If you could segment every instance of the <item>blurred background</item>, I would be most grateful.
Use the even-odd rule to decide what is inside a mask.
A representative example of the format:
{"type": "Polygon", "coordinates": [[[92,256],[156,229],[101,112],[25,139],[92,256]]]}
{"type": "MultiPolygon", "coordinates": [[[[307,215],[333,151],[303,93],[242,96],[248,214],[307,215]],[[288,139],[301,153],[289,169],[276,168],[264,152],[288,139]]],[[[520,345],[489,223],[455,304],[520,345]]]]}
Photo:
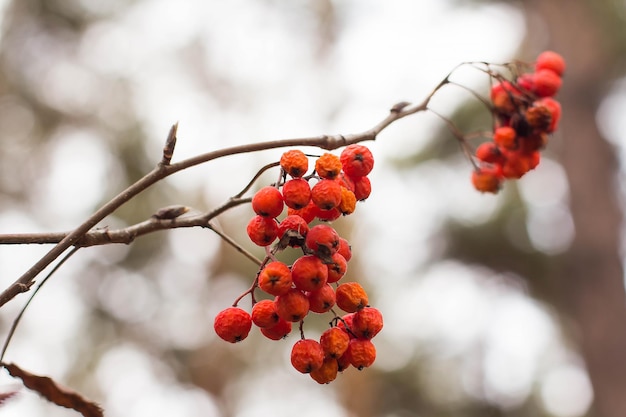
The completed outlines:
{"type": "MultiPolygon", "coordinates": [[[[213,335],[213,317],[251,284],[256,268],[208,230],[174,230],[142,237],[132,244],[83,249],[66,264],[33,301],[4,359],[37,374],[49,376],[99,402],[110,416],[248,416],[523,417],[624,417],[626,413],[626,314],[623,265],[624,148],[626,127],[626,4],[619,0],[438,1],[374,0],[212,0],[1,0],[0,17],[0,233],[66,231],[76,226],[109,199],[157,164],[170,125],[180,122],[175,160],[227,146],[271,139],[364,131],[376,124],[398,100],[419,102],[461,61],[532,61],[544,48],[559,51],[569,63],[559,98],[565,109],[560,131],[551,139],[539,168],[495,196],[476,193],[468,180],[472,168],[439,118],[423,113],[391,125],[370,146],[377,158],[371,197],[351,216],[334,224],[353,246],[348,279],[361,281],[385,317],[385,330],[377,337],[378,359],[367,371],[348,370],[332,384],[320,386],[291,368],[288,355],[295,336],[273,343],[254,330],[246,341],[232,346],[213,335]]],[[[262,165],[279,159],[281,150],[227,158],[177,174],[146,191],[101,223],[114,229],[146,219],[163,205],[182,204],[204,213],[239,191],[262,165]]],[[[431,105],[465,131],[488,129],[491,116],[466,90],[449,86],[436,95],[431,105]]],[[[4,289],[50,248],[31,245],[0,247],[0,283],[4,289]]],[[[2,416],[76,416],[75,412],[51,405],[26,389],[0,409],[2,416]]],[[[257,253],[244,235],[251,208],[240,207],[218,217],[219,227],[257,253]]],[[[452,78],[485,95],[489,81],[478,71],[463,66],[452,78]]],[[[27,296],[22,294],[1,309],[0,324],[4,336],[27,296]]],[[[20,383],[2,372],[0,391],[14,390],[20,383]]]]}

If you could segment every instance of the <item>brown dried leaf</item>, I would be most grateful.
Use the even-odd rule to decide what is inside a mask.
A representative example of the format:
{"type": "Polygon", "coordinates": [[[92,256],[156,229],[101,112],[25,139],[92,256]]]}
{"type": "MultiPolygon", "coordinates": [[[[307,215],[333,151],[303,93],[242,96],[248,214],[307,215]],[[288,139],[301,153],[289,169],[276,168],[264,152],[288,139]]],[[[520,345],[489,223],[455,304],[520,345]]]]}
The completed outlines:
{"type": "Polygon", "coordinates": [[[93,402],[88,400],[78,393],[68,388],[61,386],[49,377],[35,375],[23,370],[15,364],[8,364],[4,363],[3,365],[13,377],[20,378],[26,387],[37,392],[50,401],[57,405],[75,410],[80,413],[85,417],[104,417],[103,411],[100,406],[93,402]]]}

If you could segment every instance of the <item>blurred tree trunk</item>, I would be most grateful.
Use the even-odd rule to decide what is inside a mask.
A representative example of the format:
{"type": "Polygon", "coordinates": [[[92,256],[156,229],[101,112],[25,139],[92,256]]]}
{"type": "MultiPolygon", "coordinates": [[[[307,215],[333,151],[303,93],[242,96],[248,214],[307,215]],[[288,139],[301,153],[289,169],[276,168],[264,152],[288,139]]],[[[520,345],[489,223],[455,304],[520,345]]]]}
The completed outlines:
{"type": "Polygon", "coordinates": [[[601,136],[595,117],[599,104],[610,86],[612,71],[623,40],[610,29],[615,27],[607,18],[609,9],[618,7],[615,3],[578,0],[530,0],[525,2],[528,14],[529,40],[546,30],[551,38],[548,47],[564,54],[568,64],[564,86],[559,98],[563,105],[564,115],[561,126],[562,143],[556,144],[570,184],[570,206],[576,233],[570,249],[563,257],[561,271],[555,275],[552,289],[558,306],[575,322],[581,348],[594,389],[595,401],[593,413],[605,417],[626,417],[626,302],[622,261],[620,255],[622,215],[617,196],[616,178],[618,166],[613,147],[601,136]]]}

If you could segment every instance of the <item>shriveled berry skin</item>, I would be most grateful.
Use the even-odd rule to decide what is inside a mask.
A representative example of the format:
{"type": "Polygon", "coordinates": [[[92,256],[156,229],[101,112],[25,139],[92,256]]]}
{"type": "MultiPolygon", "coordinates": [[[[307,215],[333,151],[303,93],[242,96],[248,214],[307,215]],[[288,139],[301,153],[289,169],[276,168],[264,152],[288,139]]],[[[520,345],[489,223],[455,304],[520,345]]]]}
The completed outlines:
{"type": "Polygon", "coordinates": [[[348,347],[350,339],[349,335],[343,330],[338,327],[331,327],[323,332],[320,337],[320,344],[324,351],[325,356],[336,359],[340,357],[344,354],[348,347]]]}
{"type": "Polygon", "coordinates": [[[371,307],[365,307],[354,314],[351,329],[357,338],[366,339],[371,339],[377,335],[383,328],[383,318],[381,313],[378,309],[371,307]]]}
{"type": "Polygon", "coordinates": [[[261,333],[267,338],[273,340],[280,340],[285,338],[292,330],[292,323],[281,318],[280,318],[278,322],[273,326],[265,328],[260,328],[261,333]]]}
{"type": "Polygon", "coordinates": [[[310,339],[300,339],[294,345],[291,354],[291,363],[295,369],[302,373],[309,373],[318,369],[322,366],[324,359],[324,355],[322,347],[316,340],[310,339]]]}
{"type": "Polygon", "coordinates": [[[328,270],[328,276],[327,283],[333,283],[338,281],[347,273],[347,262],[344,257],[338,252],[331,256],[330,260],[331,262],[326,265],[328,270]]]}
{"type": "Polygon", "coordinates": [[[252,242],[259,246],[268,246],[275,240],[278,234],[278,225],[275,219],[258,215],[251,219],[247,226],[247,233],[252,242]]]}
{"type": "Polygon", "coordinates": [[[371,182],[367,176],[364,176],[354,180],[354,184],[355,188],[354,192],[355,196],[358,201],[364,201],[370,196],[372,187],[371,186],[371,182]]]}
{"type": "Polygon", "coordinates": [[[314,255],[306,255],[297,259],[293,264],[291,268],[291,275],[295,287],[303,291],[316,291],[326,284],[328,276],[328,269],[321,259],[314,255]]]}
{"type": "Polygon", "coordinates": [[[300,209],[306,207],[311,199],[311,189],[308,182],[301,178],[294,178],[294,179],[286,181],[283,186],[282,193],[285,203],[289,208],[300,209]]]}
{"type": "Polygon", "coordinates": [[[318,369],[311,372],[310,373],[311,378],[320,384],[327,384],[331,382],[336,379],[338,372],[339,366],[337,360],[332,358],[325,358],[321,367],[318,369]]]}
{"type": "Polygon", "coordinates": [[[376,349],[373,343],[368,339],[352,339],[349,344],[346,354],[350,360],[350,364],[356,368],[361,370],[372,365],[376,358],[376,349]]]}
{"type": "Polygon", "coordinates": [[[259,287],[264,291],[272,295],[280,295],[289,291],[292,286],[292,274],[288,266],[282,262],[278,261],[272,261],[267,264],[259,274],[258,281],[259,287]]]}
{"type": "Polygon", "coordinates": [[[339,248],[340,243],[338,234],[335,229],[330,226],[323,224],[314,226],[310,229],[305,242],[306,246],[314,253],[319,253],[325,256],[332,256],[339,248]]]}
{"type": "Polygon", "coordinates": [[[288,150],[282,154],[280,161],[281,168],[288,174],[294,178],[298,178],[303,176],[307,172],[308,168],[308,159],[302,151],[298,150],[288,150]]]}
{"type": "Polygon", "coordinates": [[[256,192],[252,199],[252,207],[256,214],[266,217],[276,217],[280,215],[284,207],[283,196],[281,192],[277,188],[270,186],[266,186],[256,192]]]}
{"type": "Polygon", "coordinates": [[[356,282],[347,282],[338,286],[336,290],[336,300],[337,306],[346,312],[351,313],[355,312],[367,306],[369,302],[367,294],[361,285],[356,282]]]}
{"type": "Polygon", "coordinates": [[[309,300],[310,307],[310,311],[317,313],[323,313],[328,311],[335,305],[336,301],[335,290],[327,283],[317,290],[306,293],[309,300]]]}
{"type": "Polygon", "coordinates": [[[316,160],[315,168],[317,173],[321,178],[332,179],[337,178],[342,168],[342,164],[339,158],[335,155],[329,153],[325,153],[316,160]]]}
{"type": "Polygon", "coordinates": [[[303,319],[308,314],[310,306],[307,296],[300,290],[293,288],[284,294],[277,296],[275,300],[278,315],[286,321],[297,322],[303,319]]]}
{"type": "Polygon", "coordinates": [[[309,227],[305,219],[298,215],[289,215],[279,223],[278,238],[285,244],[294,247],[304,245],[304,240],[309,231],[309,227]]]}
{"type": "Polygon", "coordinates": [[[257,327],[264,328],[268,328],[273,326],[277,324],[280,318],[277,313],[275,304],[272,300],[268,300],[267,299],[256,302],[252,308],[251,315],[252,321],[257,327]]]}
{"type": "Polygon", "coordinates": [[[346,147],[341,153],[340,158],[344,172],[349,176],[355,178],[366,176],[370,173],[374,165],[374,159],[370,150],[365,146],[358,144],[353,144],[346,147]]]}
{"type": "Polygon", "coordinates": [[[337,207],[341,202],[341,186],[337,181],[328,179],[323,179],[314,185],[311,191],[311,198],[315,205],[324,210],[330,210],[337,207]]]}
{"type": "Polygon", "coordinates": [[[217,314],[214,320],[214,329],[217,335],[224,340],[231,343],[235,343],[245,339],[248,335],[251,329],[252,323],[251,317],[249,313],[242,309],[237,307],[230,307],[223,310],[217,314]]]}

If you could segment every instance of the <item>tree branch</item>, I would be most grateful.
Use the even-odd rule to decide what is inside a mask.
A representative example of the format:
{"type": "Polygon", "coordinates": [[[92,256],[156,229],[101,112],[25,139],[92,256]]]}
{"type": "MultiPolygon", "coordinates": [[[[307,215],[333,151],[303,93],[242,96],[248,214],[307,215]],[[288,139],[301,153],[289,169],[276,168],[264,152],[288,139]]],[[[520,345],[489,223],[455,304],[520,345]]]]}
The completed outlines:
{"type": "Polygon", "coordinates": [[[240,200],[233,200],[216,210],[203,216],[163,220],[153,218],[125,229],[115,232],[102,229],[89,232],[95,225],[131,199],[157,182],[179,171],[226,156],[285,147],[312,146],[327,150],[332,150],[355,143],[370,140],[375,140],[378,134],[393,122],[426,109],[433,95],[443,86],[449,83],[450,72],[421,104],[412,105],[405,102],[399,103],[392,107],[387,116],[371,128],[361,133],[345,135],[326,135],[311,137],[276,140],[236,146],[206,153],[171,164],[170,160],[173,154],[176,138],[177,123],[171,128],[164,147],[162,159],[153,170],[123,191],[98,210],[74,230],[66,234],[51,234],[44,238],[31,235],[9,235],[10,240],[16,241],[21,238],[30,239],[32,243],[56,243],[54,247],[30,268],[10,286],[0,294],[0,307],[19,294],[29,290],[38,274],[72,246],[79,246],[108,243],[128,243],[141,234],[176,227],[206,226],[209,219],[235,205],[241,204],[240,200]],[[56,238],[61,238],[57,243],[56,238]]]}

